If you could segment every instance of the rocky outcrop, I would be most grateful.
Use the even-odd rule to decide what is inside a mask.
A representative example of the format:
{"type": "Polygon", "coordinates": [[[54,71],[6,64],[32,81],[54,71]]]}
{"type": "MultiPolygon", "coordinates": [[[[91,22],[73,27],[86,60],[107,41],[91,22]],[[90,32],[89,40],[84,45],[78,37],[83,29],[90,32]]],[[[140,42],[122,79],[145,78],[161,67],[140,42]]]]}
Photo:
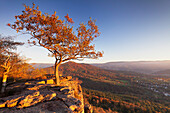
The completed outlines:
{"type": "Polygon", "coordinates": [[[72,80],[72,77],[61,77],[61,79],[60,86],[56,86],[53,79],[37,81],[29,81],[25,83],[19,83],[13,84],[9,86],[6,88],[7,92],[11,93],[13,95],[1,98],[0,99],[0,112],[8,113],[84,113],[84,106],[82,89],[78,80],[72,80]]]}
{"type": "Polygon", "coordinates": [[[84,107],[84,109],[85,113],[93,113],[93,110],[91,105],[90,104],[86,104],[84,107]]]}

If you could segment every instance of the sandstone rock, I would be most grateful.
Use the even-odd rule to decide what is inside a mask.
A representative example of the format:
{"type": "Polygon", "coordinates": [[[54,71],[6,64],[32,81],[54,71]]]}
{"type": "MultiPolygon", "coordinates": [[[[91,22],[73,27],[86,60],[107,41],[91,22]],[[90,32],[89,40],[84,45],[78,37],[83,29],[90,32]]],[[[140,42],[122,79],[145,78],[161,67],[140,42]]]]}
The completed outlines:
{"type": "Polygon", "coordinates": [[[68,81],[72,79],[72,76],[65,76],[67,77],[62,76],[61,78],[60,76],[60,83],[62,83],[68,81]]]}
{"type": "Polygon", "coordinates": [[[62,77],[63,81],[60,86],[56,86],[53,79],[47,80],[46,84],[43,83],[46,81],[30,81],[26,83],[21,83],[13,84],[8,86],[7,89],[15,91],[16,87],[20,92],[21,93],[12,93],[15,94],[4,98],[0,98],[0,113],[2,112],[7,113],[55,113],[53,112],[60,113],[84,113],[83,95],[81,87],[77,81],[72,80],[71,81],[72,77],[62,77]],[[7,107],[4,110],[3,107],[7,107]]]}
{"type": "Polygon", "coordinates": [[[50,89],[54,91],[60,91],[61,87],[59,86],[51,86],[50,89]]]}
{"type": "Polygon", "coordinates": [[[61,91],[63,92],[61,93],[67,94],[74,95],[74,91],[69,89],[65,89],[61,91]]]}
{"type": "Polygon", "coordinates": [[[46,86],[44,85],[36,85],[34,86],[33,84],[33,86],[26,88],[29,90],[39,90],[40,88],[44,88],[46,86]]]}
{"type": "Polygon", "coordinates": [[[59,90],[64,94],[74,95],[74,90],[73,90],[69,87],[64,87],[59,90]]]}
{"type": "Polygon", "coordinates": [[[52,79],[48,79],[47,82],[47,84],[55,84],[54,80],[52,79]]]}
{"type": "Polygon", "coordinates": [[[0,102],[0,108],[1,108],[5,107],[7,102],[0,102]]]}
{"type": "Polygon", "coordinates": [[[93,113],[93,110],[91,105],[90,104],[86,104],[84,107],[84,109],[85,113],[93,113]]]}
{"type": "Polygon", "coordinates": [[[72,78],[72,76],[66,76],[66,79],[71,80],[72,78]]]}
{"type": "Polygon", "coordinates": [[[56,112],[57,113],[73,113],[73,111],[66,106],[64,102],[60,101],[50,101],[52,102],[48,102],[44,103],[44,104],[41,108],[44,110],[52,111],[52,113],[56,112]]]}
{"type": "Polygon", "coordinates": [[[60,100],[65,100],[67,98],[73,97],[71,95],[59,94],[58,96],[57,94],[57,98],[62,99],[60,100]]]}
{"type": "MultiPolygon", "coordinates": [[[[76,98],[75,98],[72,96],[66,98],[62,98],[62,100],[65,104],[66,105],[74,112],[74,111],[84,111],[84,106],[80,106],[82,105],[80,100],[76,98]]],[[[83,112],[79,112],[81,113],[83,112]]]]}
{"type": "Polygon", "coordinates": [[[47,100],[51,100],[56,99],[56,93],[54,93],[50,95],[49,94],[45,96],[44,100],[46,101],[47,100]]]}
{"type": "Polygon", "coordinates": [[[18,101],[21,97],[18,97],[18,98],[7,101],[7,107],[15,107],[17,105],[18,101]]]}
{"type": "Polygon", "coordinates": [[[38,91],[36,92],[31,95],[26,96],[23,100],[21,100],[18,107],[16,108],[22,108],[31,106],[36,104],[40,102],[44,99],[42,95],[41,96],[39,91],[38,91]]]}
{"type": "Polygon", "coordinates": [[[68,107],[72,110],[70,111],[75,111],[78,107],[76,105],[72,105],[68,107]]]}
{"type": "Polygon", "coordinates": [[[10,108],[0,109],[0,113],[73,113],[73,111],[70,111],[72,110],[68,108],[63,102],[59,100],[60,101],[50,101],[38,104],[36,106],[32,106],[27,108],[21,109],[14,108],[10,108]]]}
{"type": "Polygon", "coordinates": [[[36,84],[45,84],[45,81],[41,81],[36,84]]]}
{"type": "Polygon", "coordinates": [[[28,85],[32,84],[29,82],[24,83],[27,85],[28,85]]]}

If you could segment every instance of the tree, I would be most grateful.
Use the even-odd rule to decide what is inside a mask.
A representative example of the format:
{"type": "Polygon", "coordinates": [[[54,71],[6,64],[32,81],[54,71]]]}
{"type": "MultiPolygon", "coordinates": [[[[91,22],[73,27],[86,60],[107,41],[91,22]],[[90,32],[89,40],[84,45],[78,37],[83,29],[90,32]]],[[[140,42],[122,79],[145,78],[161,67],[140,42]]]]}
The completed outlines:
{"type": "Polygon", "coordinates": [[[16,49],[16,46],[19,45],[23,45],[23,43],[18,42],[14,42],[12,39],[12,37],[2,37],[0,34],[0,66],[2,73],[2,85],[1,92],[2,94],[5,90],[7,80],[9,72],[10,72],[14,65],[15,65],[21,62],[22,61],[17,54],[12,51],[12,50],[16,49]]]}
{"type": "Polygon", "coordinates": [[[96,25],[94,20],[90,19],[86,25],[83,23],[80,24],[76,31],[76,34],[73,30],[73,26],[71,25],[75,22],[73,22],[72,18],[70,18],[68,14],[65,16],[65,20],[62,20],[57,16],[55,11],[54,14],[50,15],[46,13],[44,14],[39,10],[38,5],[35,9],[35,5],[34,3],[31,9],[29,6],[24,5],[25,9],[22,13],[23,14],[15,16],[16,21],[12,24],[8,24],[10,27],[18,32],[26,33],[31,35],[31,39],[27,41],[31,44],[44,47],[44,48],[48,49],[51,54],[50,55],[55,57],[55,68],[56,84],[59,85],[59,80],[58,69],[61,63],[73,59],[82,60],[85,58],[91,58],[95,59],[99,57],[102,57],[103,53],[101,52],[96,52],[94,48],[94,45],[91,44],[95,37],[96,39],[100,34],[98,30],[98,26],[96,25]]]}
{"type": "Polygon", "coordinates": [[[22,63],[22,59],[19,59],[19,56],[16,54],[11,54],[13,55],[9,55],[6,59],[4,63],[0,65],[4,70],[3,72],[3,76],[1,77],[3,77],[2,82],[2,86],[1,93],[4,93],[5,89],[8,76],[11,71],[15,65],[19,65],[17,64],[22,63]]]}

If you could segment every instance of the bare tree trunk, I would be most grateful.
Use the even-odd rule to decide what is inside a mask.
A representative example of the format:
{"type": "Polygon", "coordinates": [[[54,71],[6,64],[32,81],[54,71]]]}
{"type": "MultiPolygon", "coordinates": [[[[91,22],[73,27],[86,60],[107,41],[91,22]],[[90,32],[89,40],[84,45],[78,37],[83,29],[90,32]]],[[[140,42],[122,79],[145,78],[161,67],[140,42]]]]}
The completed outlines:
{"type": "Polygon", "coordinates": [[[55,63],[55,75],[56,81],[56,85],[60,85],[59,74],[58,75],[58,70],[60,63],[57,63],[57,60],[55,63]]]}
{"type": "Polygon", "coordinates": [[[8,75],[5,73],[4,72],[2,83],[1,93],[4,93],[5,91],[7,79],[8,75]]]}

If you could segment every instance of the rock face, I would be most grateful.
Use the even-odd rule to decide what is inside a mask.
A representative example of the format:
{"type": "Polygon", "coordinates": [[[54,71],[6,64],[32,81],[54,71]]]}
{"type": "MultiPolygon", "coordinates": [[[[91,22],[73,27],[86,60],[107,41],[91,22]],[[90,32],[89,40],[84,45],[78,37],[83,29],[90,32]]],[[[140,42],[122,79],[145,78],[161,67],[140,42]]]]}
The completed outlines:
{"type": "Polygon", "coordinates": [[[11,96],[0,98],[0,113],[84,113],[84,106],[82,89],[78,80],[72,80],[72,77],[61,77],[61,79],[60,86],[55,86],[57,85],[53,84],[53,79],[49,80],[33,81],[29,81],[25,83],[19,83],[13,84],[9,86],[6,88],[7,92],[11,93],[11,96]]]}
{"type": "Polygon", "coordinates": [[[93,113],[93,110],[91,105],[90,104],[86,104],[84,107],[84,109],[85,113],[93,113]]]}

